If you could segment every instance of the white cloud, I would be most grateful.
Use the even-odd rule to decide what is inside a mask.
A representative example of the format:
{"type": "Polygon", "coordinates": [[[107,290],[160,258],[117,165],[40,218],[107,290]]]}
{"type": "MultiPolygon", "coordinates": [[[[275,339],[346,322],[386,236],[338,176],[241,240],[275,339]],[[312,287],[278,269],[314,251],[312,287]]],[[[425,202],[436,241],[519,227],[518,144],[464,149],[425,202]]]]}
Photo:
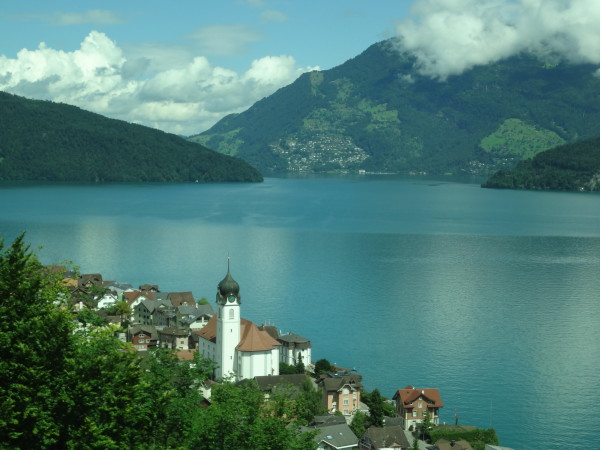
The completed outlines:
{"type": "Polygon", "coordinates": [[[61,26],[67,26],[84,24],[103,25],[110,25],[123,23],[124,21],[120,14],[114,11],[104,10],[89,10],[82,13],[56,13],[41,17],[52,25],[61,26]]]}
{"type": "Polygon", "coordinates": [[[411,52],[417,57],[419,70],[424,74],[442,80],[476,66],[495,62],[522,52],[532,52],[544,58],[559,59],[575,63],[600,63],[600,2],[593,0],[418,0],[411,8],[411,17],[398,23],[396,30],[402,48],[411,52]]]}
{"type": "Polygon", "coordinates": [[[299,68],[291,56],[269,56],[253,61],[249,69],[242,75],[223,67],[214,66],[203,56],[190,57],[189,52],[181,51],[165,65],[165,61],[156,61],[168,53],[167,48],[155,48],[154,52],[139,48],[124,50],[103,33],[92,31],[82,42],[79,49],[69,52],[48,48],[43,42],[34,50],[22,49],[14,59],[0,55],[0,89],[31,98],[41,98],[75,105],[107,116],[155,127],[167,131],[187,135],[204,131],[225,115],[245,110],[258,100],[295,80],[300,74],[313,68],[299,68]],[[140,54],[133,50],[143,50],[140,54]]]}
{"type": "Polygon", "coordinates": [[[240,53],[250,44],[263,39],[263,35],[257,31],[244,25],[226,24],[217,24],[202,27],[186,36],[189,39],[194,41],[199,52],[204,55],[232,55],[240,53]]]}
{"type": "Polygon", "coordinates": [[[284,22],[288,20],[288,18],[286,14],[282,12],[273,10],[266,10],[261,13],[261,20],[264,22],[284,22]]]}

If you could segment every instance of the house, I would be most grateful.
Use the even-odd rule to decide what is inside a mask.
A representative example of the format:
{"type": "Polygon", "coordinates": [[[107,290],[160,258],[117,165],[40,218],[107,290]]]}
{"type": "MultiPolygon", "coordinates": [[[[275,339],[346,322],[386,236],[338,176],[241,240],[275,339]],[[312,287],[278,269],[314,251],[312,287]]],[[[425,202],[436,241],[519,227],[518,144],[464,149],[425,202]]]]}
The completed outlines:
{"type": "Polygon", "coordinates": [[[258,376],[279,375],[279,349],[281,344],[264,330],[260,330],[255,324],[241,317],[241,303],[240,286],[232,277],[228,268],[225,278],[218,283],[216,297],[217,313],[213,315],[204,327],[195,333],[198,338],[198,351],[206,358],[212,359],[216,363],[215,378],[232,377],[238,381],[242,379],[250,379],[258,376]]]}
{"type": "Polygon", "coordinates": [[[214,310],[210,304],[204,304],[202,305],[192,306],[186,305],[182,305],[176,308],[175,313],[176,326],[180,328],[199,329],[203,328],[214,314],[214,310]]]}
{"type": "Polygon", "coordinates": [[[318,383],[323,388],[324,404],[326,408],[330,413],[334,413],[340,410],[345,416],[354,415],[360,406],[360,395],[362,388],[361,382],[362,376],[358,374],[353,374],[339,375],[326,375],[320,379],[318,383]]]}
{"type": "Polygon", "coordinates": [[[151,348],[156,348],[158,339],[158,334],[155,328],[149,325],[141,325],[137,324],[128,328],[127,337],[127,341],[132,343],[134,348],[140,351],[146,351],[151,348]]]}
{"type": "Polygon", "coordinates": [[[115,305],[119,300],[118,295],[115,291],[107,290],[106,290],[103,295],[99,298],[97,305],[97,309],[102,309],[110,307],[115,305]]]}
{"type": "Polygon", "coordinates": [[[378,450],[382,449],[407,450],[410,446],[407,438],[402,426],[398,425],[393,426],[377,427],[369,427],[359,441],[358,449],[363,450],[378,450]]]}
{"type": "Polygon", "coordinates": [[[173,307],[178,307],[182,305],[197,306],[193,296],[192,292],[171,292],[167,294],[167,299],[173,307]]]}
{"type": "Polygon", "coordinates": [[[189,332],[188,330],[173,328],[166,327],[158,331],[159,342],[160,348],[167,348],[181,350],[189,350],[189,332]]]}
{"type": "Polygon", "coordinates": [[[317,449],[352,449],[357,447],[358,439],[347,424],[345,422],[340,424],[328,425],[320,427],[301,427],[302,432],[318,431],[313,439],[317,442],[317,449]]]}
{"type": "Polygon", "coordinates": [[[139,286],[139,290],[143,292],[149,292],[153,293],[160,292],[159,287],[158,285],[148,284],[144,284],[139,286]]]}
{"type": "Polygon", "coordinates": [[[135,306],[133,310],[134,323],[145,325],[154,325],[153,318],[155,311],[159,304],[159,302],[152,300],[143,300],[135,306]]]}
{"type": "Polygon", "coordinates": [[[148,292],[144,292],[137,290],[132,291],[127,291],[123,293],[123,301],[127,301],[133,311],[138,304],[145,300],[152,300],[153,298],[152,293],[148,292]]]}
{"type": "Polygon", "coordinates": [[[86,289],[97,288],[103,289],[104,287],[101,274],[82,274],[77,282],[79,286],[86,289]]]}
{"type": "Polygon", "coordinates": [[[300,361],[306,365],[310,364],[312,360],[310,340],[293,333],[289,333],[280,336],[276,339],[281,343],[280,358],[280,362],[283,362],[289,365],[295,365],[300,361]]]}
{"type": "Polygon", "coordinates": [[[118,298],[122,298],[124,292],[130,292],[134,291],[132,285],[128,283],[124,283],[113,281],[105,282],[103,284],[105,288],[116,293],[118,298]]]}
{"type": "Polygon", "coordinates": [[[439,425],[439,410],[443,405],[439,391],[435,388],[421,389],[417,389],[410,385],[402,389],[398,389],[392,398],[396,403],[396,411],[399,417],[403,418],[403,429],[408,430],[415,429],[418,424],[422,423],[424,418],[428,416],[432,424],[439,425]]]}

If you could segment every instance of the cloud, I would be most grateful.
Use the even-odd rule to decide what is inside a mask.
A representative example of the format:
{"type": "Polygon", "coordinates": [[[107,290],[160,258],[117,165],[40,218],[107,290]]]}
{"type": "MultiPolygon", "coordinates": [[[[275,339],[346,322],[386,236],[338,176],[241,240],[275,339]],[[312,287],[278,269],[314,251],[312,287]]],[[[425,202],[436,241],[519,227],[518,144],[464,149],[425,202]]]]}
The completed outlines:
{"type": "Polygon", "coordinates": [[[286,14],[282,12],[273,10],[266,10],[262,12],[260,17],[263,22],[284,22],[288,20],[288,18],[286,14]]]}
{"type": "Polygon", "coordinates": [[[562,60],[573,63],[600,63],[600,1],[591,0],[418,0],[411,9],[410,17],[397,23],[396,31],[401,49],[413,53],[417,59],[417,66],[422,74],[443,80],[452,75],[456,75],[475,66],[493,63],[522,52],[530,52],[542,58],[555,61],[562,60]]]}
{"type": "Polygon", "coordinates": [[[185,36],[190,40],[194,41],[199,52],[204,55],[233,55],[241,53],[249,44],[264,39],[263,35],[257,31],[244,25],[217,24],[213,25],[205,26],[185,36]]]}
{"type": "Polygon", "coordinates": [[[114,11],[104,10],[89,10],[82,13],[56,13],[46,16],[42,16],[49,24],[59,26],[66,26],[86,24],[99,25],[111,25],[124,23],[125,21],[120,14],[114,11]]]}
{"type": "Polygon", "coordinates": [[[79,49],[69,52],[49,48],[43,42],[34,50],[23,49],[12,59],[0,54],[0,90],[6,91],[32,98],[46,99],[75,105],[100,114],[185,135],[196,134],[210,127],[225,115],[247,109],[258,100],[292,82],[304,72],[316,69],[298,67],[293,57],[285,55],[264,57],[253,61],[247,71],[241,74],[229,69],[212,65],[205,56],[190,56],[189,51],[177,51],[168,64],[160,60],[169,53],[167,47],[153,47],[153,52],[144,47],[121,48],[104,33],[93,31],[81,42],[79,49]]]}

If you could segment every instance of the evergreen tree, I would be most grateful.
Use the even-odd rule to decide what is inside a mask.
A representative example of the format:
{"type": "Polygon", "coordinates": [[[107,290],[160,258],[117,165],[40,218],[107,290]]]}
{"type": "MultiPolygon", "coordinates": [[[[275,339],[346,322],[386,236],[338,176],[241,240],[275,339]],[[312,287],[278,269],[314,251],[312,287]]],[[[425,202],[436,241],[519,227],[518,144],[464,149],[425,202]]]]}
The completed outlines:
{"type": "Polygon", "coordinates": [[[4,242],[0,241],[0,445],[15,448],[44,448],[59,443],[65,411],[70,407],[69,393],[65,388],[65,378],[69,359],[74,357],[75,352],[72,323],[68,312],[55,306],[54,302],[65,298],[66,292],[60,285],[58,278],[54,278],[44,270],[42,265],[24,242],[24,235],[20,235],[9,248],[4,249],[4,242]]]}

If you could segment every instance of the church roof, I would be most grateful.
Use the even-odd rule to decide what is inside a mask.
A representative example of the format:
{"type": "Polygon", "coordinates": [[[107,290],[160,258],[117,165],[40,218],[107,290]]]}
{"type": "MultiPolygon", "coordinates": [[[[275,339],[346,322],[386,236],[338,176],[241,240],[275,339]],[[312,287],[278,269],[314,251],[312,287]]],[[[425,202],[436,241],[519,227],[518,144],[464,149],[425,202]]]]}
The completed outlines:
{"type": "Polygon", "coordinates": [[[262,331],[252,322],[245,319],[241,319],[241,328],[240,332],[241,338],[240,342],[236,348],[237,350],[246,352],[271,350],[275,346],[281,345],[278,341],[272,338],[266,331],[262,331]]]}
{"type": "MultiPolygon", "coordinates": [[[[236,348],[237,350],[246,352],[270,350],[275,346],[281,345],[278,341],[272,338],[266,331],[262,331],[252,322],[246,319],[240,318],[240,341],[236,348]]],[[[204,327],[196,332],[199,337],[216,343],[217,335],[217,314],[212,316],[204,327]]]]}
{"type": "Polygon", "coordinates": [[[217,316],[215,313],[208,321],[204,327],[199,330],[195,332],[199,337],[216,343],[216,337],[217,333],[216,332],[217,328],[216,326],[217,320],[217,316]]]}

